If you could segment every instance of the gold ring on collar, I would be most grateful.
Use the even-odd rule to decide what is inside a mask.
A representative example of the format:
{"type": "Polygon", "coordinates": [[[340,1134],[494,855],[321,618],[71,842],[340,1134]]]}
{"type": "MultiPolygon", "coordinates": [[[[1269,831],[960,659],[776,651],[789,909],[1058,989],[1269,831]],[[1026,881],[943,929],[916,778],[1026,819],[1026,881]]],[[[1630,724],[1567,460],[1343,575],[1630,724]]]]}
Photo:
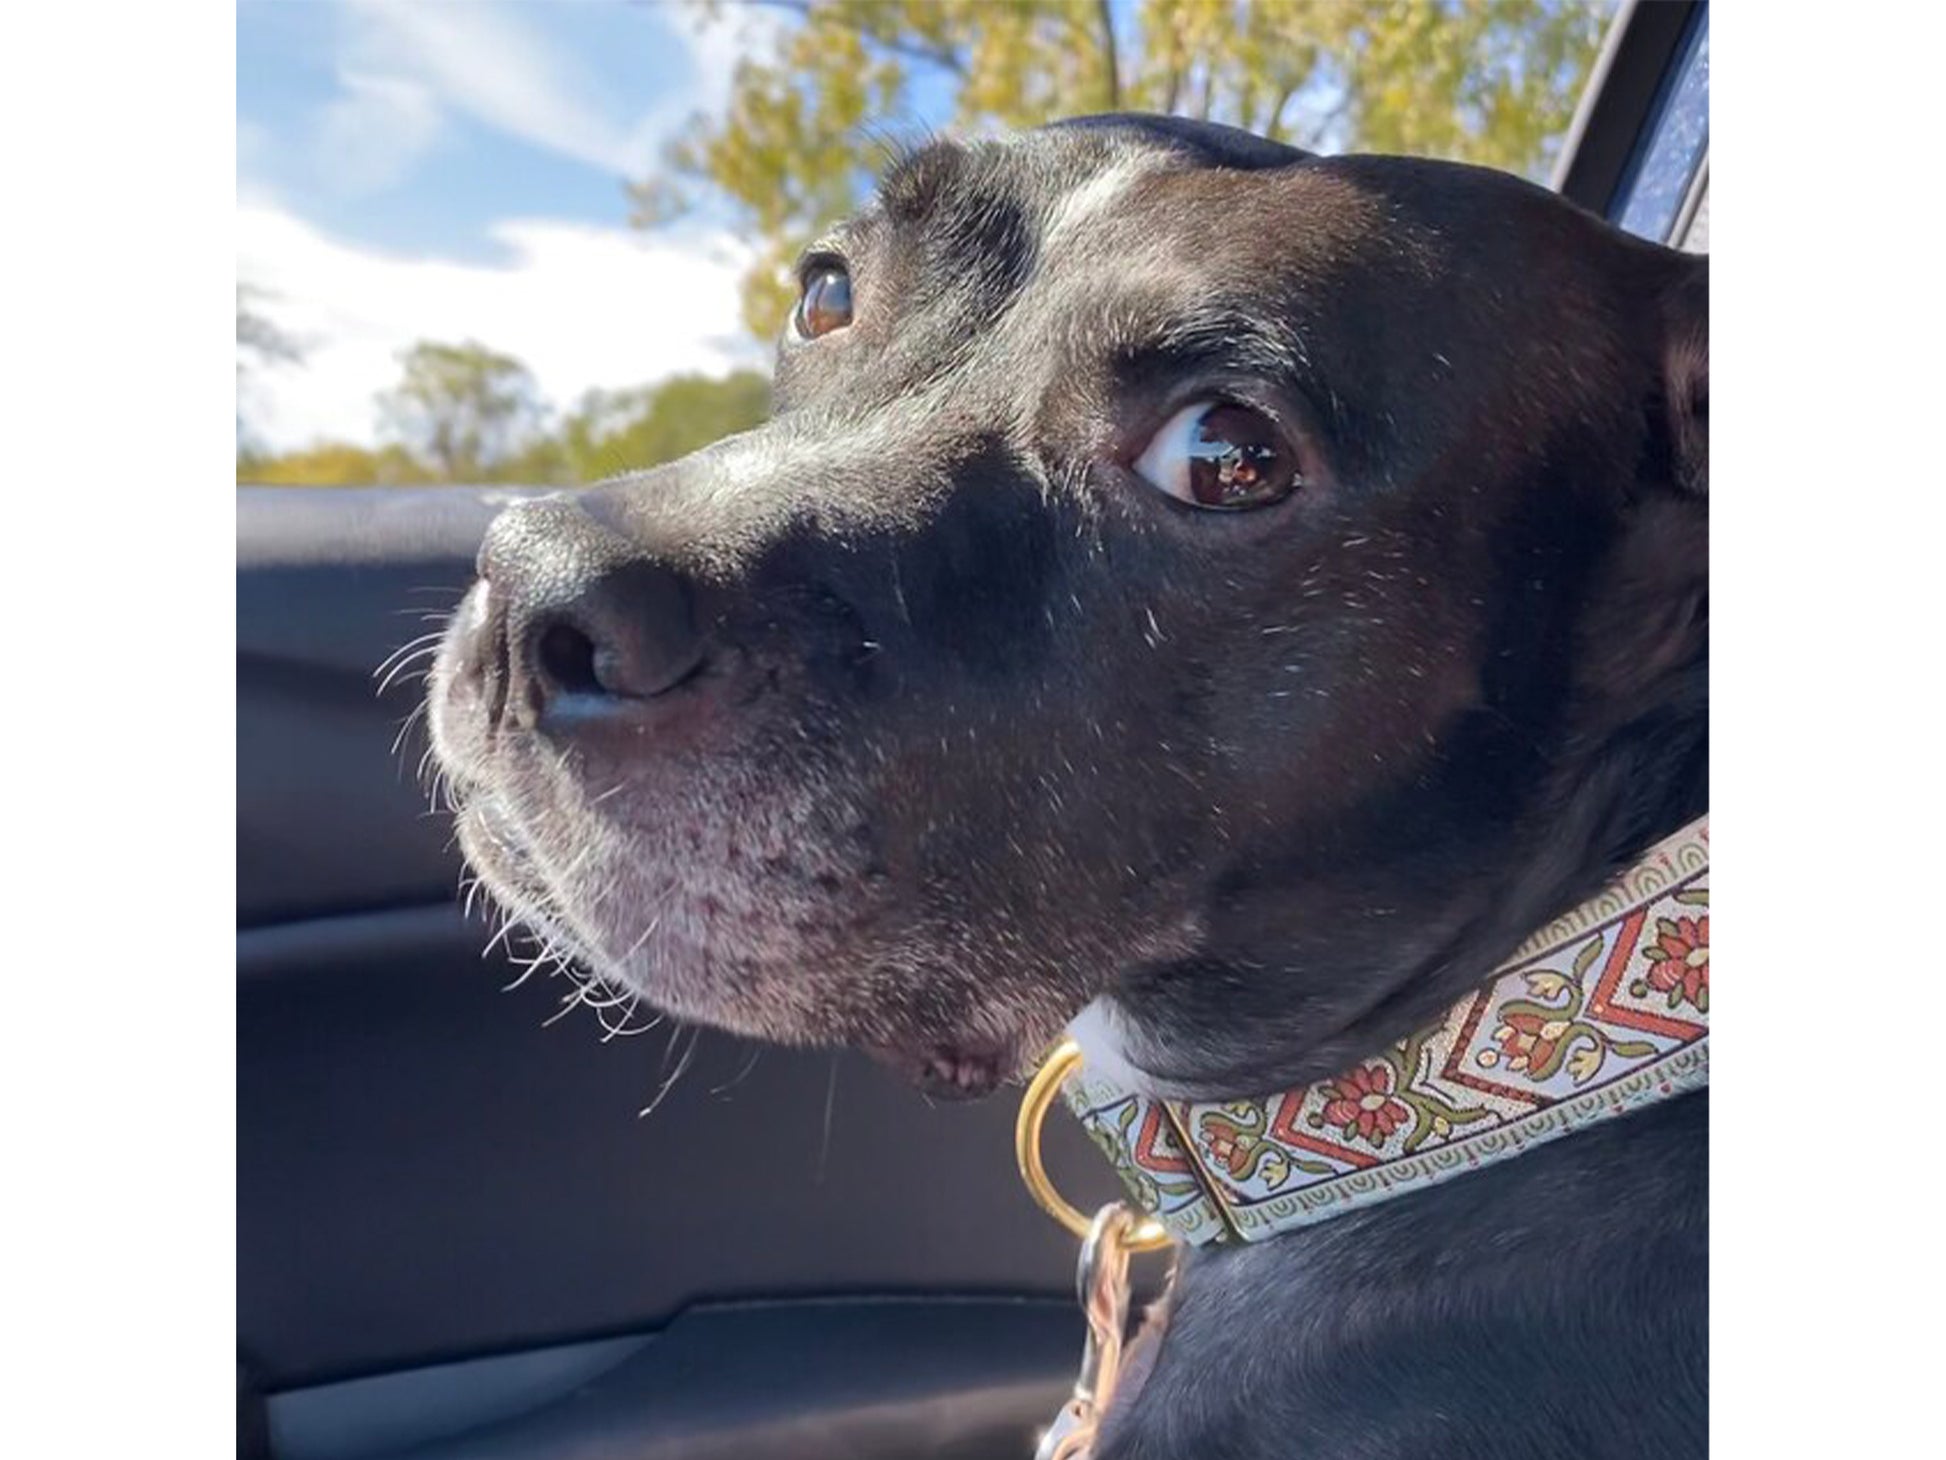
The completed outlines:
{"type": "MultiPolygon", "coordinates": [[[[1093,1221],[1061,1196],[1046,1173],[1040,1154],[1040,1136],[1046,1112],[1068,1077],[1082,1064],[1082,1050],[1072,1038],[1064,1038],[1048,1055],[1023,1093],[1016,1124],[1016,1154],[1022,1180],[1038,1205],[1073,1235],[1087,1239],[1093,1221]]],[[[1152,1251],[1169,1245],[1172,1237],[1154,1216],[1143,1215],[1123,1240],[1123,1245],[1133,1251],[1152,1251]]]]}

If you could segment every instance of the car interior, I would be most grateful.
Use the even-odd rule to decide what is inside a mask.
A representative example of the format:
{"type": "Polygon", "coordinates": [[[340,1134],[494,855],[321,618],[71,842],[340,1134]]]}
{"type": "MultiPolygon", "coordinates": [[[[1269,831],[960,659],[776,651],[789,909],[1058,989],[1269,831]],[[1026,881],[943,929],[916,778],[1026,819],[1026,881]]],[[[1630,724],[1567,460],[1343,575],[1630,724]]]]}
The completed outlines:
{"type": "MultiPolygon", "coordinates": [[[[451,829],[415,768],[424,745],[414,673],[374,673],[459,598],[488,522],[520,489],[240,487],[237,498],[237,1107],[238,1455],[253,1460],[378,1460],[382,1457],[949,1457],[1024,1456],[1073,1383],[1084,1327],[1073,1297],[1075,1242],[1031,1201],[1013,1169],[1011,1098],[934,1105],[858,1054],[771,1048],[668,1024],[619,1035],[574,1001],[571,981],[527,964],[535,951],[466,905],[451,829]]],[[[1702,251],[1707,242],[1708,5],[1625,3],[1603,48],[1553,182],[1575,201],[1640,234],[1702,251]]],[[[1048,1124],[1046,1161],[1060,1188],[1084,1208],[1117,1195],[1114,1174],[1069,1119],[1048,1124]]],[[[1142,1258],[1137,1277],[1154,1291],[1162,1261],[1142,1258]]]]}

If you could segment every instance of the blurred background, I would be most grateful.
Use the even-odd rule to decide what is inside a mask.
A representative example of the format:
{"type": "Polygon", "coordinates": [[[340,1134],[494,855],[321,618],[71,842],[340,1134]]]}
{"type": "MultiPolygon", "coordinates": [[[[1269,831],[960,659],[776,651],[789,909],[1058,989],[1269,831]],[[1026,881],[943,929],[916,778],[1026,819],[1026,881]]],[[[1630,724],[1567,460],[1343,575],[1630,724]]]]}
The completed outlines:
{"type": "Polygon", "coordinates": [[[1614,0],[549,0],[239,0],[236,480],[264,484],[580,483],[671,459],[761,419],[767,407],[770,346],[788,306],[790,264],[808,239],[868,196],[873,175],[894,149],[942,129],[970,135],[1105,109],[1171,112],[1227,122],[1317,151],[1399,151],[1485,163],[1546,180],[1612,11],[1614,0]]]}

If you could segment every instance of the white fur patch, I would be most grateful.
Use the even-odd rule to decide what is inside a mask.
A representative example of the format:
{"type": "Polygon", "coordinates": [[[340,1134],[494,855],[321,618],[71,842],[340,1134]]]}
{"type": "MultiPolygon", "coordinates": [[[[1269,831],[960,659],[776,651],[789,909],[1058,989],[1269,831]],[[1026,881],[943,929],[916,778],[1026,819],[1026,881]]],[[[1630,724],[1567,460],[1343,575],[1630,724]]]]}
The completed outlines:
{"type": "Polygon", "coordinates": [[[1051,213],[1042,238],[1042,249],[1051,252],[1065,240],[1117,206],[1123,193],[1139,178],[1155,168],[1155,159],[1141,154],[1131,154],[1114,162],[1062,198],[1051,213]]]}
{"type": "Polygon", "coordinates": [[[1085,1068],[1124,1089],[1146,1093],[1159,1093],[1152,1078],[1134,1064],[1130,1055],[1127,1022],[1110,997],[1102,996],[1089,1003],[1068,1026],[1068,1032],[1081,1048],[1085,1068]]]}

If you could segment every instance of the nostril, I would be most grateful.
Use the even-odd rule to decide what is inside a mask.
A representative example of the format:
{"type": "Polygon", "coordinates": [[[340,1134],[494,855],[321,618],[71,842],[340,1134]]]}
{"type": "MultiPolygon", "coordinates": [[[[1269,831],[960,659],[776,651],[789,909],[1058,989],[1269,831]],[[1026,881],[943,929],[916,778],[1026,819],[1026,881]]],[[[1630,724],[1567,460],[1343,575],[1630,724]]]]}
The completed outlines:
{"type": "Polygon", "coordinates": [[[561,562],[542,559],[529,579],[512,568],[492,588],[493,597],[506,602],[510,633],[511,702],[525,727],[565,733],[592,718],[634,708],[698,679],[708,658],[706,636],[700,632],[688,580],[660,563],[641,559],[598,570],[567,555],[561,562]]]}
{"type": "Polygon", "coordinates": [[[548,626],[540,636],[536,648],[539,669],[551,684],[564,693],[593,695],[610,693],[598,673],[596,646],[590,637],[568,622],[557,622],[548,626]]]}

